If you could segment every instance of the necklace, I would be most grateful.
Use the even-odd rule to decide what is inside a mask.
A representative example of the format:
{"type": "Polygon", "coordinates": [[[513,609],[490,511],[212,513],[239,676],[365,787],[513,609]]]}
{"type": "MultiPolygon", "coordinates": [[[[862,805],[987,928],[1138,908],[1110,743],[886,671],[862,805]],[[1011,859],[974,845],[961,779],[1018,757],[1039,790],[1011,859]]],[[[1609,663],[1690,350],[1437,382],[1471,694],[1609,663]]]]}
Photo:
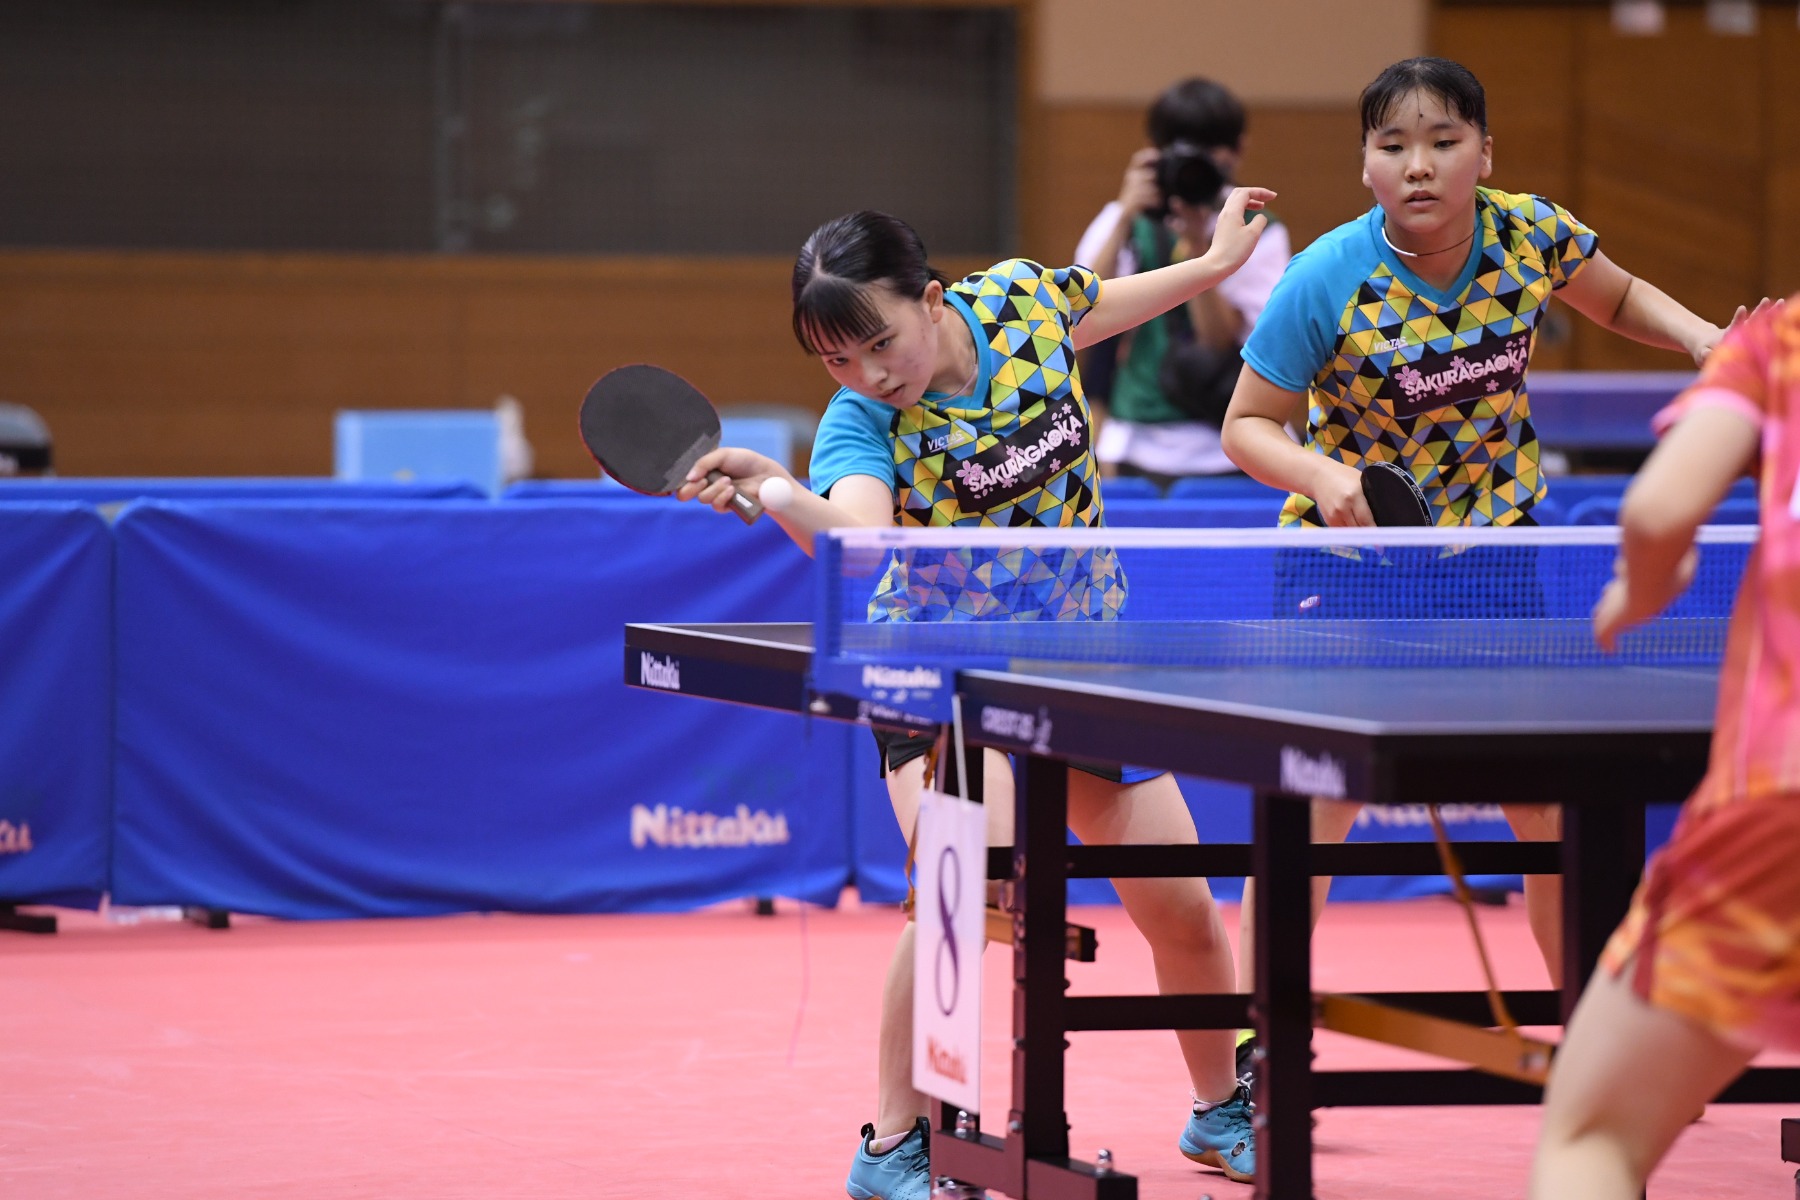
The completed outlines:
{"type": "Polygon", "coordinates": [[[970,342],[974,360],[970,376],[950,395],[957,396],[972,394],[978,380],[981,363],[981,353],[971,332],[970,342]]]}
{"type": "Polygon", "coordinates": [[[1385,221],[1379,229],[1386,245],[1397,254],[1409,258],[1418,258],[1434,256],[1453,250],[1470,241],[1475,235],[1474,229],[1462,239],[1450,246],[1427,252],[1413,252],[1404,250],[1395,245],[1386,234],[1385,221]]]}

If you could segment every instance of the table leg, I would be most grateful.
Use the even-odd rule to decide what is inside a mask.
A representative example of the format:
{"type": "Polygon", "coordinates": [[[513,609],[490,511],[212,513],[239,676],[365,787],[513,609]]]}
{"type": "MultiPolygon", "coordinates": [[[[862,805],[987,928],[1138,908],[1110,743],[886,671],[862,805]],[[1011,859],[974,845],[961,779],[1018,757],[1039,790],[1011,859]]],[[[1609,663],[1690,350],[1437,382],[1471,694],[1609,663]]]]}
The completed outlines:
{"type": "Polygon", "coordinates": [[[1613,805],[1567,805],[1562,810],[1563,915],[1563,1017],[1566,1023],[1596,966],[1604,945],[1626,914],[1634,890],[1641,876],[1645,852],[1645,805],[1628,803],[1613,805]]]}
{"type": "Polygon", "coordinates": [[[1031,755],[1018,761],[1023,777],[1015,818],[1015,875],[1023,906],[1023,935],[1014,948],[1015,982],[1013,1088],[1008,1133],[1020,1139],[1024,1159],[1065,1158],[1069,1155],[1069,1126],[1066,1113],[1064,1000],[1067,988],[1065,957],[1067,826],[1067,767],[1060,762],[1031,755]]]}
{"type": "Polygon", "coordinates": [[[1257,1200],[1312,1200],[1312,1052],[1310,808],[1308,799],[1278,792],[1257,791],[1254,804],[1253,865],[1257,899],[1254,934],[1256,944],[1253,1012],[1263,1059],[1256,1072],[1257,1200]]]}

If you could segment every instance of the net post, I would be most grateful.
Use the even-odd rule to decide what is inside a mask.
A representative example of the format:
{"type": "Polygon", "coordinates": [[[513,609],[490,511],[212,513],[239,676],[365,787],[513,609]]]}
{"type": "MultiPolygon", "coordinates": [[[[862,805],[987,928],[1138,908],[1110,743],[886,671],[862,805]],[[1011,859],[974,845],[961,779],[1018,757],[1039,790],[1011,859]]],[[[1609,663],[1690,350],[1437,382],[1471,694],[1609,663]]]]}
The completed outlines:
{"type": "Polygon", "coordinates": [[[814,538],[814,600],[813,643],[815,656],[820,659],[835,659],[841,656],[842,642],[838,604],[842,570],[842,548],[835,530],[818,531],[814,538]]]}

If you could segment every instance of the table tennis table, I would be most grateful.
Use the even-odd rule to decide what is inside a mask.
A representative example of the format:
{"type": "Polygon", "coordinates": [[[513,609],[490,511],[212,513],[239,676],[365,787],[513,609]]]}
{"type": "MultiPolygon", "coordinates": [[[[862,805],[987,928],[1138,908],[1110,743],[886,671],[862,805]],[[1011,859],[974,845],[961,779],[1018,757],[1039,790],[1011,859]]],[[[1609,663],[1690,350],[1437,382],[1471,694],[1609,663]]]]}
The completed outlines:
{"type": "MultiPolygon", "coordinates": [[[[1256,1027],[1264,1057],[1257,1073],[1259,1197],[1311,1198],[1313,1107],[1537,1103],[1540,1088],[1472,1070],[1313,1071],[1309,880],[1312,875],[1441,874],[1436,847],[1427,843],[1310,844],[1309,796],[1323,794],[1382,804],[1539,802],[1564,806],[1561,843],[1461,842],[1456,849],[1468,873],[1563,874],[1563,990],[1506,992],[1507,1006],[1524,1025],[1559,1024],[1570,1012],[1642,873],[1645,805],[1685,799],[1705,767],[1718,679],[1713,665],[1479,667],[1479,687],[1464,670],[1370,667],[1211,668],[1015,660],[954,670],[954,691],[971,755],[988,746],[1018,756],[1015,845],[991,855],[990,875],[1015,881],[1015,1046],[1011,1102],[1002,1129],[986,1133],[944,1108],[931,1144],[932,1172],[1022,1198],[1135,1198],[1136,1180],[1124,1171],[1070,1157],[1063,1055],[1069,1031],[1256,1027]],[[1068,996],[1063,954],[1069,877],[1251,876],[1258,888],[1256,977],[1251,995],[1068,996]],[[1067,760],[1141,764],[1248,785],[1254,790],[1253,838],[1247,845],[1079,846],[1067,844],[1067,760]]],[[[814,688],[814,625],[628,625],[624,634],[626,684],[832,719],[914,725],[870,703],[814,688]]],[[[1373,994],[1382,1003],[1482,1025],[1493,1022],[1482,991],[1373,994]]],[[[1800,1069],[1765,1068],[1749,1071],[1719,1098],[1726,1103],[1800,1100],[1800,1069]]],[[[983,774],[963,763],[961,773],[975,791],[983,774]]]]}

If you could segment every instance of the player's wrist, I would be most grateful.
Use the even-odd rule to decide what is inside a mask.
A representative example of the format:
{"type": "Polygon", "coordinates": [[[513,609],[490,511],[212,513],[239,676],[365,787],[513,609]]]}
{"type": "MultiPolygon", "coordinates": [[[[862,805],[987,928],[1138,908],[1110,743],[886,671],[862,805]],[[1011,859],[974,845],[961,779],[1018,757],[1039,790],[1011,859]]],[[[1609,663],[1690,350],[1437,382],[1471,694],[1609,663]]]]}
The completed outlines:
{"type": "Polygon", "coordinates": [[[1684,341],[1683,348],[1697,365],[1701,364],[1725,333],[1723,328],[1714,324],[1702,322],[1684,341]]]}
{"type": "Polygon", "coordinates": [[[1335,459],[1311,452],[1289,442],[1289,446],[1297,453],[1293,460],[1299,466],[1304,458],[1305,475],[1300,488],[1295,489],[1316,497],[1321,494],[1337,490],[1344,491],[1360,489],[1360,476],[1356,469],[1335,459]]]}

